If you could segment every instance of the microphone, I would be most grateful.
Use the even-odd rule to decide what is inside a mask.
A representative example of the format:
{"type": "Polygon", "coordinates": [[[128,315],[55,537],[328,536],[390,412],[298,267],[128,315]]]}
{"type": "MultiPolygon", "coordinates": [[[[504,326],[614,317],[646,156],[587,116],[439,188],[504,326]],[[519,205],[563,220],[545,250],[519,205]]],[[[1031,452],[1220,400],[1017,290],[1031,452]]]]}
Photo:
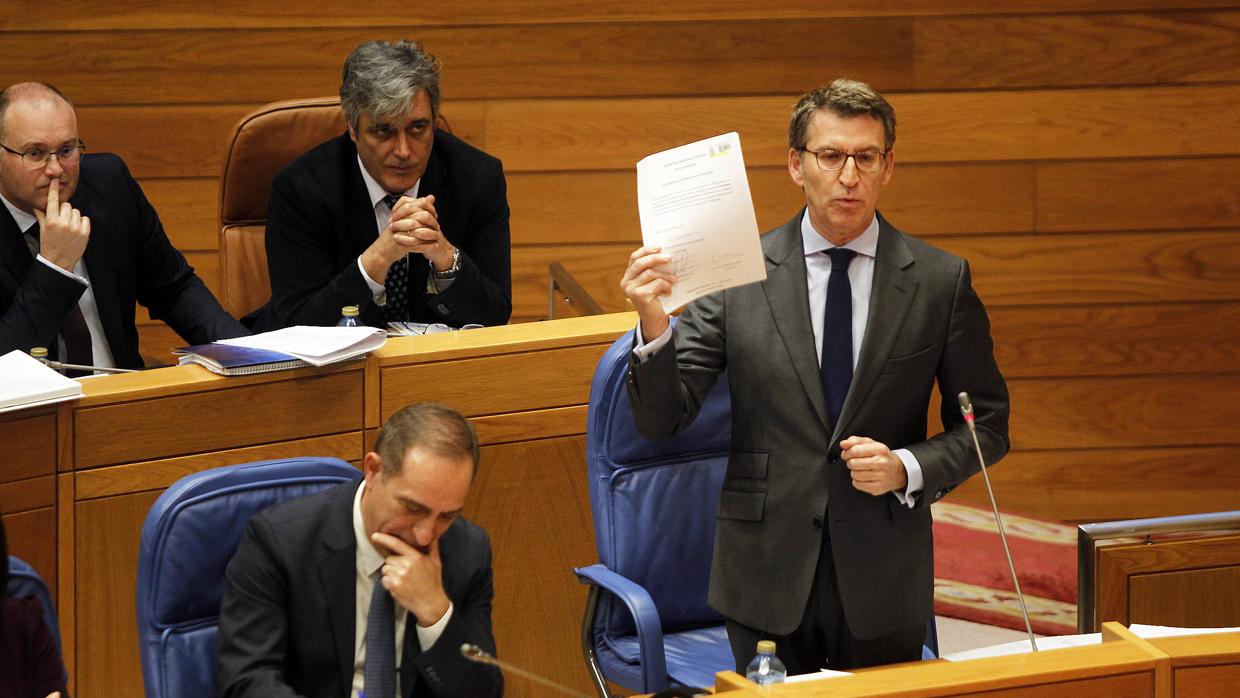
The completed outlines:
{"type": "Polygon", "coordinates": [[[592,698],[587,695],[569,687],[560,684],[521,668],[515,666],[508,662],[501,661],[475,644],[465,643],[460,646],[460,654],[471,661],[495,666],[503,670],[531,680],[561,693],[579,698],[592,698]]]}
{"type": "Polygon", "coordinates": [[[30,356],[38,360],[48,367],[59,371],[70,370],[100,372],[111,373],[119,373],[138,372],[137,370],[66,363],[46,358],[48,353],[46,347],[34,347],[29,352],[30,356]]]}
{"type": "Polygon", "coordinates": [[[1004,528],[988,474],[988,469],[977,435],[973,407],[969,396],[967,392],[962,391],[957,395],[961,413],[970,431],[977,455],[1002,544],[1021,609],[1022,615],[1033,652],[1038,651],[1024,597],[1020,587],[1013,560],[1006,537],[1004,528]]]}

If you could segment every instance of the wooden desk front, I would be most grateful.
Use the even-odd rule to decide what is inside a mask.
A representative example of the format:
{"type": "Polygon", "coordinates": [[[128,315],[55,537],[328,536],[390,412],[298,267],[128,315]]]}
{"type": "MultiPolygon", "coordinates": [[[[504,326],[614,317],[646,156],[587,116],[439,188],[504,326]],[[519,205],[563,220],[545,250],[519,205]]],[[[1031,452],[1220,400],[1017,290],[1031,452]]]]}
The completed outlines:
{"type": "MultiPolygon", "coordinates": [[[[584,472],[584,436],[589,384],[596,361],[615,338],[635,324],[634,314],[617,314],[394,340],[366,360],[329,367],[224,379],[197,367],[177,367],[86,381],[82,400],[0,418],[0,440],[13,446],[20,473],[5,470],[7,480],[0,483],[6,511],[21,511],[5,519],[18,545],[57,588],[65,657],[77,696],[133,696],[142,694],[135,611],[136,574],[140,531],[147,510],[163,490],[184,475],[219,465],[298,455],[330,455],[358,463],[386,417],[407,403],[438,399],[458,409],[475,423],[483,446],[482,462],[464,514],[488,529],[493,541],[496,595],[493,620],[501,654],[519,664],[538,667],[555,680],[590,690],[577,640],[585,590],[576,583],[569,568],[594,562],[593,531],[584,472]]],[[[508,696],[536,695],[535,687],[511,680],[508,696]]]]}

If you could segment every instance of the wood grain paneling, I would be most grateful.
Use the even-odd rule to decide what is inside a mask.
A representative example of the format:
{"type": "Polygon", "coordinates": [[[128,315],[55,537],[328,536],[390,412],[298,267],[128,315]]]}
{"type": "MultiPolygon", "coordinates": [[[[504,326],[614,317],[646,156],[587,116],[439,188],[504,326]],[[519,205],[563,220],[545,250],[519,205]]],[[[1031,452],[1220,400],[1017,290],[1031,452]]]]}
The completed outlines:
{"type": "Polygon", "coordinates": [[[249,386],[114,405],[79,409],[75,415],[77,439],[74,465],[78,468],[133,461],[169,454],[182,454],[249,446],[263,443],[360,430],[362,417],[362,382],[360,371],[324,375],[309,380],[268,382],[249,386]],[[241,414],[261,414],[257,422],[236,419],[241,414]]]}
{"type": "Polygon", "coordinates": [[[1007,378],[1035,378],[1046,376],[1144,375],[1158,378],[1182,372],[1226,373],[1240,366],[1240,302],[1123,305],[1105,304],[992,308],[990,312],[996,359],[1007,378]]]}
{"type": "MultiPolygon", "coordinates": [[[[326,26],[391,27],[416,38],[418,28],[435,26],[552,23],[587,23],[611,21],[711,21],[737,19],[903,16],[926,16],[1064,12],[1062,0],[1012,0],[999,5],[989,0],[908,0],[897,3],[875,3],[871,0],[836,0],[826,5],[812,0],[775,0],[758,4],[744,0],[691,0],[676,3],[636,2],[629,0],[531,0],[519,3],[497,3],[492,0],[467,0],[447,6],[403,5],[380,7],[333,2],[298,7],[297,13],[288,13],[286,8],[245,0],[225,0],[206,6],[191,2],[169,2],[153,5],[138,3],[117,4],[102,0],[77,2],[71,15],[49,15],[37,0],[11,0],[10,11],[0,18],[0,30],[73,30],[177,28],[181,29],[326,26]]],[[[1173,5],[1166,0],[1090,0],[1088,9],[1098,11],[1164,10],[1173,5]]],[[[1193,0],[1179,4],[1186,8],[1235,7],[1234,0],[1193,0]]]]}
{"type": "MultiPolygon", "coordinates": [[[[0,460],[0,482],[14,481],[54,473],[56,465],[56,414],[40,414],[36,413],[28,415],[24,413],[0,416],[0,441],[4,452],[0,460]]],[[[0,499],[0,511],[9,511],[8,507],[0,499]]]]}
{"type": "Polygon", "coordinates": [[[1223,11],[1146,14],[1061,14],[1042,16],[928,18],[914,23],[916,82],[922,89],[997,88],[1233,81],[1240,79],[1240,13],[1223,11]],[[958,37],[970,37],[963,51],[958,37]]]}
{"type": "MultiPolygon", "coordinates": [[[[135,177],[219,177],[227,140],[237,122],[263,102],[245,102],[236,104],[208,105],[187,104],[171,106],[83,106],[78,109],[79,133],[92,152],[116,152],[124,159],[135,177]]],[[[450,121],[454,134],[480,147],[486,147],[482,115],[486,106],[480,102],[445,101],[441,108],[450,121]]],[[[321,91],[295,94],[285,94],[284,98],[325,96],[321,91]]],[[[335,94],[337,87],[327,91],[335,94]]]]}
{"type": "MultiPolygon", "coordinates": [[[[445,92],[456,98],[505,98],[712,94],[795,93],[826,75],[865,74],[876,84],[899,89],[912,83],[912,23],[906,18],[836,18],[657,23],[595,23],[438,27],[419,28],[415,36],[442,61],[445,92]],[[818,41],[787,41],[789,35],[818,36],[831,35],[832,51],[824,52],[818,41]]],[[[76,52],[65,52],[48,31],[0,34],[0,51],[10,58],[0,70],[0,82],[7,84],[37,73],[50,76],[80,104],[167,104],[170,91],[181,103],[267,102],[289,98],[332,94],[339,88],[340,66],[355,45],[389,30],[386,23],[378,27],[334,28],[229,29],[93,31],[76,37],[76,52]],[[83,53],[94,58],[90,73],[75,69],[83,53]]]]}
{"type": "MultiPolygon", "coordinates": [[[[1240,565],[1206,568],[1134,576],[1129,582],[1129,622],[1176,627],[1240,627],[1240,583],[1240,565]]],[[[1235,543],[1240,548],[1240,539],[1235,543]]]]}
{"type": "Polygon", "coordinates": [[[54,476],[49,471],[48,475],[26,479],[4,482],[0,482],[0,513],[11,514],[35,509],[51,507],[55,504],[55,487],[54,476]]]}
{"type": "Polygon", "coordinates": [[[1036,168],[1037,229],[1041,231],[1092,231],[1153,229],[1240,228],[1240,201],[1233,183],[1240,182],[1240,158],[1220,158],[1185,158],[1141,161],[1040,163],[1036,168]]]}
{"type": "Polygon", "coordinates": [[[1240,298],[1240,235],[1236,231],[1175,234],[1170,232],[1103,235],[1055,235],[943,238],[935,243],[970,260],[976,289],[989,306],[1013,305],[1024,306],[1066,305],[1089,303],[1128,303],[1231,300],[1240,298]]]}
{"type": "MultiPolygon", "coordinates": [[[[538,666],[541,675],[585,692],[591,688],[577,642],[566,642],[565,631],[578,628],[587,590],[574,579],[571,569],[596,562],[592,522],[586,484],[584,437],[579,436],[483,448],[480,467],[465,508],[465,515],[483,526],[491,536],[495,555],[493,562],[495,594],[493,617],[497,644],[503,656],[520,666],[538,666]],[[527,622],[531,618],[540,618],[538,623],[527,622]]],[[[506,675],[506,695],[545,695],[545,689],[506,675]]]]}
{"type": "Polygon", "coordinates": [[[1178,448],[1185,444],[1210,445],[1238,445],[1240,436],[1235,427],[1233,406],[1240,402],[1240,372],[1224,374],[1179,374],[1155,382],[1145,377],[1065,379],[1050,378],[1008,380],[1012,404],[1025,407],[1014,412],[1011,424],[1011,440],[1022,449],[1071,449],[1151,447],[1178,448]]]}
{"type": "Polygon", "coordinates": [[[75,672],[77,687],[75,695],[90,696],[138,696],[143,694],[136,620],[136,575],[141,528],[147,512],[159,493],[149,492],[82,502],[74,506],[76,521],[76,570],[75,601],[77,617],[75,642],[77,649],[75,672]]]}
{"type": "MultiPolygon", "coordinates": [[[[1029,444],[1015,442],[1015,449],[991,469],[990,476],[1001,510],[1042,515],[1047,518],[1076,523],[1240,510],[1240,490],[1218,486],[1220,470],[1226,472],[1234,460],[1234,446],[1177,446],[1171,456],[1166,448],[1057,448],[1030,451],[1029,444]]],[[[976,475],[949,495],[950,501],[974,503],[989,508],[989,502],[982,477],[976,475]]]]}
{"type": "Polygon", "coordinates": [[[352,462],[360,460],[364,454],[362,447],[362,436],[360,430],[343,434],[275,443],[245,448],[221,450],[198,455],[162,459],[133,464],[102,468],[77,473],[75,482],[76,498],[80,501],[141,491],[167,488],[183,477],[206,469],[262,460],[308,456],[333,457],[352,462]]]}
{"type": "Polygon", "coordinates": [[[167,234],[175,247],[182,251],[217,250],[219,242],[218,203],[218,180],[210,177],[194,178],[147,178],[140,181],[140,185],[147,197],[158,213],[167,234]]]}
{"type": "MultiPolygon", "coordinates": [[[[48,586],[53,599],[58,600],[57,590],[58,586],[55,538],[56,536],[56,510],[49,503],[45,506],[16,513],[4,513],[3,521],[9,554],[20,558],[31,565],[48,586]]],[[[10,512],[6,503],[0,511],[10,512]]]]}
{"type": "MultiPolygon", "coordinates": [[[[1240,85],[1023,91],[1017,92],[940,92],[887,95],[899,116],[896,158],[904,162],[946,162],[1177,156],[1230,155],[1240,151],[1240,129],[1235,128],[1234,114],[1240,107],[1240,85]]],[[[792,104],[788,97],[699,97],[602,100],[588,99],[504,100],[488,107],[486,139],[489,151],[502,158],[508,171],[532,171],[592,169],[626,169],[650,153],[727,131],[739,131],[747,164],[773,166],[786,162],[786,132],[792,104]]]]}
{"type": "Polygon", "coordinates": [[[587,395],[593,370],[607,345],[596,345],[507,356],[502,358],[488,357],[456,361],[435,362],[382,369],[380,405],[380,418],[384,420],[409,403],[433,400],[450,405],[467,417],[535,409],[542,407],[579,405],[583,395],[587,395]],[[487,386],[487,390],[479,390],[478,386],[487,386]]]}

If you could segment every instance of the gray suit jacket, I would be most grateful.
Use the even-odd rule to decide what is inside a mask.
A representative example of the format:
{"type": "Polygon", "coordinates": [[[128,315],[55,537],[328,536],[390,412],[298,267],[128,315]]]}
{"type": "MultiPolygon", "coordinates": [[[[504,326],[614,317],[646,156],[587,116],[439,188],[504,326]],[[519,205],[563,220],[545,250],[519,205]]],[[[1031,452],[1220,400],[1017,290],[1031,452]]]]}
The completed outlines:
{"type": "Polygon", "coordinates": [[[800,224],[803,212],[762,239],[768,277],[764,282],[722,291],[689,304],[673,334],[674,351],[667,347],[630,371],[629,392],[639,431],[651,438],[667,437],[688,425],[719,373],[727,368],[732,400],[732,445],[719,505],[709,602],[727,617],[772,634],[791,634],[805,613],[824,533],[829,534],[845,617],[854,636],[868,640],[925,624],[932,615],[933,552],[929,506],[979,469],[954,395],[963,390],[972,394],[980,443],[990,464],[1007,452],[1008,394],[994,359],[986,311],[973,289],[967,261],[901,233],[881,218],[866,334],[839,424],[829,424],[813,337],[800,224]],[[907,509],[891,494],[875,497],[854,489],[838,443],[849,435],[870,436],[894,449],[907,447],[921,463],[926,484],[915,508],[907,509]],[[944,431],[927,439],[927,413],[935,380],[941,385],[944,431]]]}

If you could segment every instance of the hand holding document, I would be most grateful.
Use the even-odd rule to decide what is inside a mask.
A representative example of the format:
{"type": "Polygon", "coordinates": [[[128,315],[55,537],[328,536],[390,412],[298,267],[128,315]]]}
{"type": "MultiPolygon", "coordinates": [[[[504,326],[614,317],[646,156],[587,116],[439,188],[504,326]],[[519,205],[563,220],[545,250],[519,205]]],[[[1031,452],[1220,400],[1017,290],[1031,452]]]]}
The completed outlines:
{"type": "Polygon", "coordinates": [[[732,132],[679,147],[646,157],[637,163],[639,212],[644,244],[659,247],[672,258],[667,270],[677,278],[670,293],[661,297],[664,312],[670,312],[697,298],[719,290],[763,280],[766,276],[757,224],[737,132],[732,132]]]}

